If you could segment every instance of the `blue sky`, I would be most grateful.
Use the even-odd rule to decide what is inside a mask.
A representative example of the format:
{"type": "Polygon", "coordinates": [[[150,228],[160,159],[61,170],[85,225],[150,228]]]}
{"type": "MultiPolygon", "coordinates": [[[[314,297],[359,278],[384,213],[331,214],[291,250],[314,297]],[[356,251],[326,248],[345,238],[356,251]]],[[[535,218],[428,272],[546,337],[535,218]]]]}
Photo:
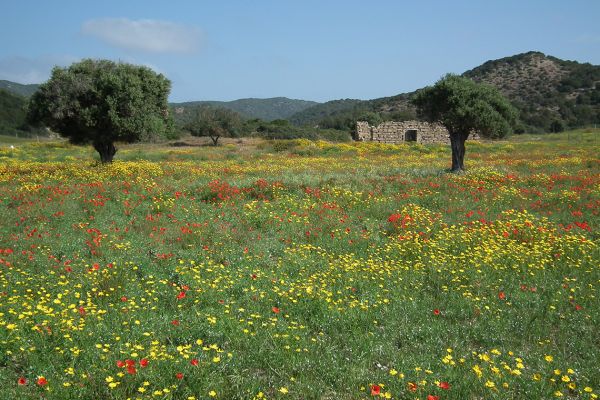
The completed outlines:
{"type": "Polygon", "coordinates": [[[412,1],[305,0],[301,1],[139,1],[129,0],[111,1],[57,1],[3,0],[0,34],[4,40],[0,50],[0,78],[23,83],[38,83],[48,79],[52,65],[65,66],[82,58],[106,58],[149,66],[172,80],[171,101],[202,100],[230,100],[249,97],[265,98],[278,96],[319,101],[347,98],[370,99],[414,90],[434,82],[447,72],[461,73],[489,60],[535,50],[564,59],[600,64],[600,0],[412,1]]]}

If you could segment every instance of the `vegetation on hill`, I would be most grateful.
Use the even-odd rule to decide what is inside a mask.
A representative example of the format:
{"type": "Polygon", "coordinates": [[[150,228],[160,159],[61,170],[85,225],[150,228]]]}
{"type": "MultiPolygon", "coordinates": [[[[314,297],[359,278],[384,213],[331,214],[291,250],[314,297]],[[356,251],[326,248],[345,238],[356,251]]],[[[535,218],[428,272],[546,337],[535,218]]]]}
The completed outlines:
{"type": "Polygon", "coordinates": [[[207,105],[229,109],[238,113],[245,118],[258,118],[266,121],[270,121],[278,119],[286,119],[294,114],[319,103],[311,101],[292,99],[284,97],[277,97],[265,99],[251,98],[230,101],[198,101],[178,103],[172,103],[171,105],[176,111],[175,115],[176,119],[184,120],[189,118],[195,107],[202,105],[207,105]]]}
{"type": "Polygon", "coordinates": [[[246,119],[240,114],[229,109],[202,104],[189,109],[184,119],[179,118],[175,121],[177,129],[180,133],[188,133],[194,136],[209,136],[216,145],[220,137],[260,137],[268,139],[310,139],[314,140],[321,139],[333,141],[348,141],[352,138],[347,130],[321,129],[306,126],[302,127],[292,125],[288,120],[282,119],[267,121],[258,118],[246,119]]]}
{"type": "Polygon", "coordinates": [[[567,128],[573,128],[600,123],[600,66],[572,61],[566,61],[537,52],[529,52],[510,57],[489,61],[478,67],[464,73],[466,77],[495,86],[520,110],[521,131],[557,131],[567,128]]]}
{"type": "Polygon", "coordinates": [[[25,108],[26,100],[5,90],[0,89],[0,131],[5,134],[13,134],[15,130],[19,130],[24,124],[26,115],[25,108]]]}
{"type": "Polygon", "coordinates": [[[292,123],[299,126],[315,126],[320,128],[352,131],[355,127],[356,121],[361,120],[368,121],[372,124],[377,124],[383,121],[393,120],[398,121],[408,120],[416,118],[414,107],[409,105],[406,94],[392,97],[367,101],[352,99],[335,100],[325,103],[316,105],[296,114],[289,118],[292,123]]]}
{"type": "Polygon", "coordinates": [[[45,130],[36,129],[32,128],[26,121],[26,110],[27,100],[25,98],[2,89],[0,89],[0,134],[23,137],[27,137],[33,135],[46,134],[45,130]]]}
{"type": "Polygon", "coordinates": [[[355,99],[342,99],[338,100],[333,100],[320,104],[316,104],[312,106],[294,114],[287,119],[295,125],[319,125],[326,119],[332,120],[341,114],[345,114],[352,111],[365,109],[366,101],[355,99]]]}
{"type": "MultiPolygon", "coordinates": [[[[519,123],[515,132],[556,132],[600,123],[600,66],[563,60],[537,52],[529,52],[487,62],[464,73],[465,77],[494,86],[500,90],[519,111],[519,123]]],[[[219,101],[197,101],[171,104],[175,121],[180,126],[187,124],[199,106],[223,107],[236,112],[245,118],[267,121],[286,119],[296,126],[353,131],[356,120],[368,120],[374,123],[389,120],[416,119],[416,111],[409,101],[415,92],[370,100],[342,99],[323,103],[279,97],[264,99],[247,98],[227,102],[219,101]]],[[[38,89],[39,85],[24,85],[7,81],[0,81],[0,87],[23,96],[29,96],[38,89]]]]}
{"type": "Polygon", "coordinates": [[[319,140],[319,139],[339,142],[340,141],[347,141],[351,140],[350,134],[347,130],[316,128],[307,126],[301,127],[293,125],[287,120],[262,121],[257,119],[245,121],[245,131],[250,134],[268,139],[301,139],[319,140]]]}
{"type": "MultiPolygon", "coordinates": [[[[572,128],[582,127],[600,123],[600,66],[563,60],[536,52],[530,52],[487,62],[462,74],[477,82],[487,83],[499,89],[519,111],[519,122],[516,132],[554,132],[572,128]]],[[[381,120],[400,120],[414,118],[415,112],[409,101],[415,92],[389,97],[365,101],[355,100],[338,100],[316,105],[289,118],[295,123],[342,128],[351,129],[358,118],[365,112],[378,113],[381,120]]]]}
{"type": "Polygon", "coordinates": [[[0,89],[3,89],[12,93],[18,95],[25,97],[29,97],[36,91],[37,91],[40,85],[38,84],[21,84],[5,80],[0,80],[0,89]]]}

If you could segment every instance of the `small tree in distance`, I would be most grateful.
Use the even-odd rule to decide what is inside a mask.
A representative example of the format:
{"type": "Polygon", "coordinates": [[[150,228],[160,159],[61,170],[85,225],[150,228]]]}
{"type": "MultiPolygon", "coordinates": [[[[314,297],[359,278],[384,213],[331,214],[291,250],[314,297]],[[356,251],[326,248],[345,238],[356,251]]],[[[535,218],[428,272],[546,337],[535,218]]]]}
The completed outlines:
{"type": "Polygon", "coordinates": [[[114,143],[118,141],[131,142],[169,135],[173,129],[173,123],[168,111],[167,99],[170,91],[170,81],[161,74],[158,74],[146,67],[104,60],[85,59],[66,68],[55,67],[49,80],[40,86],[39,90],[31,98],[28,109],[28,121],[45,125],[77,144],[91,143],[100,156],[102,164],[111,162],[117,150],[114,143]]]}
{"type": "Polygon", "coordinates": [[[218,146],[218,141],[220,137],[235,137],[239,136],[242,125],[242,120],[239,114],[234,111],[224,108],[215,108],[207,106],[201,106],[195,110],[194,114],[190,121],[183,128],[188,131],[194,136],[208,136],[212,141],[214,146],[218,146]]]}
{"type": "Polygon", "coordinates": [[[485,137],[492,138],[502,138],[511,132],[516,120],[517,111],[501,93],[493,87],[476,83],[469,79],[448,73],[433,86],[427,87],[417,92],[416,96],[412,100],[413,104],[417,107],[419,116],[431,121],[439,122],[449,130],[452,153],[452,172],[464,171],[465,142],[471,132],[476,132],[485,137]]]}

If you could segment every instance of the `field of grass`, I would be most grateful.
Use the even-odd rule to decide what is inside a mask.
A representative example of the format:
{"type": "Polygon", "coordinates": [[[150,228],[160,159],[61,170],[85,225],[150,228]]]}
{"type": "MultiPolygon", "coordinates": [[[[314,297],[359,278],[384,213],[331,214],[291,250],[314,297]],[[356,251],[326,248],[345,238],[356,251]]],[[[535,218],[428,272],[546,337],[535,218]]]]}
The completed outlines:
{"type": "Polygon", "coordinates": [[[596,399],[600,393],[600,159],[600,132],[590,131],[541,137],[521,136],[499,143],[467,143],[466,174],[447,174],[451,156],[447,146],[393,145],[296,141],[230,141],[217,148],[207,146],[123,145],[111,166],[98,165],[93,149],[59,142],[0,141],[0,399],[440,399],[596,399]]]}

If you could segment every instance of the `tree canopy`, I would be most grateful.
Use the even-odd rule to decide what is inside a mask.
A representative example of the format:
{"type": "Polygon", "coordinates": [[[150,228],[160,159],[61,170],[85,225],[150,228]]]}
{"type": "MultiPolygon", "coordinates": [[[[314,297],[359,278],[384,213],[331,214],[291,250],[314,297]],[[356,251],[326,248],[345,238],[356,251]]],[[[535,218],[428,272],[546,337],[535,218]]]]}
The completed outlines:
{"type": "Polygon", "coordinates": [[[476,83],[469,79],[448,73],[433,86],[427,87],[417,92],[412,101],[417,107],[419,116],[430,121],[439,122],[449,130],[452,150],[452,171],[464,170],[464,156],[465,148],[464,143],[472,131],[489,138],[502,138],[511,132],[517,117],[517,112],[507,99],[494,87],[476,83]]]}
{"type": "Polygon", "coordinates": [[[236,137],[240,135],[242,127],[242,121],[241,117],[237,112],[224,108],[217,108],[206,106],[201,106],[196,109],[194,114],[190,121],[183,128],[187,130],[194,136],[209,136],[216,147],[220,137],[236,137]]]}
{"type": "Polygon", "coordinates": [[[173,124],[169,111],[167,101],[171,85],[168,79],[146,67],[104,60],[85,59],[66,68],[55,67],[50,78],[32,97],[29,104],[28,120],[45,125],[77,144],[91,143],[99,153],[102,162],[111,162],[116,151],[114,142],[132,142],[167,136],[172,132],[173,124]]]}

